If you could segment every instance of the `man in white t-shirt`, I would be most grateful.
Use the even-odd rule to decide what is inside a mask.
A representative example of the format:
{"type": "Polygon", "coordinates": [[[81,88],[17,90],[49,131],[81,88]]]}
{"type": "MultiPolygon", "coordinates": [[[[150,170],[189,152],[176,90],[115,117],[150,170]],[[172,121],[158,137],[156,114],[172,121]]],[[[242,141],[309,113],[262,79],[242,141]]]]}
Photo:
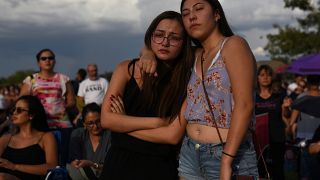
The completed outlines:
{"type": "Polygon", "coordinates": [[[88,104],[94,102],[98,104],[99,105],[101,105],[105,94],[108,87],[108,83],[106,79],[99,77],[98,76],[98,72],[97,65],[95,64],[89,64],[87,67],[87,72],[88,78],[80,83],[78,92],[78,96],[83,100],[85,104],[88,104]]]}

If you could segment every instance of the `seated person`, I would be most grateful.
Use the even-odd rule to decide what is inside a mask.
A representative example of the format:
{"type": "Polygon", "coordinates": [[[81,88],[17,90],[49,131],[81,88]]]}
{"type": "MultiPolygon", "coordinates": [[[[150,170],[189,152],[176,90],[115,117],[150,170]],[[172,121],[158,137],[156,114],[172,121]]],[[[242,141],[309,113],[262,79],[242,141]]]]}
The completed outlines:
{"type": "Polygon", "coordinates": [[[319,162],[320,162],[320,125],[316,130],[308,148],[309,153],[312,154],[317,154],[319,162]]]}
{"type": "Polygon", "coordinates": [[[11,112],[11,119],[14,126],[13,133],[4,135],[0,137],[0,179],[27,179],[38,180],[44,179],[48,169],[54,168],[57,164],[57,148],[56,141],[52,133],[48,132],[49,129],[44,108],[40,101],[34,96],[27,95],[25,96],[21,96],[16,102],[14,107],[11,112]]]}
{"type": "Polygon", "coordinates": [[[78,128],[73,131],[71,136],[69,152],[70,164],[67,165],[67,168],[72,179],[83,179],[83,175],[90,179],[96,179],[99,175],[102,168],[105,157],[108,150],[110,146],[110,131],[102,129],[100,123],[100,114],[101,110],[100,106],[95,103],[90,103],[84,107],[82,113],[82,117],[84,118],[83,127],[78,128]],[[91,176],[94,175],[94,177],[91,176]]]}
{"type": "Polygon", "coordinates": [[[315,132],[313,137],[312,140],[308,141],[307,146],[308,144],[308,151],[310,154],[309,162],[307,163],[310,163],[312,167],[311,172],[311,179],[316,179],[320,177],[320,170],[319,172],[320,166],[320,125],[319,125],[315,132]]]}

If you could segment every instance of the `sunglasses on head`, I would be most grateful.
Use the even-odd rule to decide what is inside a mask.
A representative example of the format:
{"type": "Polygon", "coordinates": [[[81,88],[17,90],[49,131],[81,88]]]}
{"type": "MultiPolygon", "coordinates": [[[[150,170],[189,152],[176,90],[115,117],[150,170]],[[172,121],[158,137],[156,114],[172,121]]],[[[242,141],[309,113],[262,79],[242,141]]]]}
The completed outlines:
{"type": "Polygon", "coordinates": [[[15,107],[10,110],[10,114],[14,114],[15,111],[18,115],[19,114],[23,112],[29,112],[29,110],[28,109],[24,109],[20,107],[15,107]]]}
{"type": "Polygon", "coordinates": [[[51,56],[47,57],[40,57],[40,60],[44,61],[47,60],[55,60],[55,57],[51,56]]]}

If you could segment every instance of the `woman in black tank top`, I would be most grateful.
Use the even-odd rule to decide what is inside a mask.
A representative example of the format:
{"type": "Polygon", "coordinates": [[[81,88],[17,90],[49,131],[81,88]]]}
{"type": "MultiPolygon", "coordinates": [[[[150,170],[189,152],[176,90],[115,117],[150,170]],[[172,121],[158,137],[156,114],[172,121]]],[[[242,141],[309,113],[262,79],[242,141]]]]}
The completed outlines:
{"type": "Polygon", "coordinates": [[[23,96],[19,98],[11,112],[11,119],[14,126],[13,133],[4,135],[0,139],[0,176],[6,179],[29,179],[36,180],[44,179],[48,169],[55,167],[57,164],[56,142],[54,136],[50,133],[46,119],[46,115],[43,107],[40,101],[36,97],[27,95],[29,96],[23,96]]]}
{"type": "Polygon", "coordinates": [[[101,123],[103,127],[111,129],[112,133],[112,138],[111,147],[107,154],[102,175],[100,179],[116,180],[135,179],[144,180],[142,179],[165,180],[178,179],[176,153],[177,145],[184,133],[186,123],[181,114],[180,108],[184,104],[184,100],[186,95],[186,88],[192,65],[192,58],[190,48],[190,41],[186,35],[182,22],[180,14],[172,11],[167,11],[155,18],[149,27],[145,35],[145,44],[156,54],[158,65],[157,69],[158,77],[153,77],[146,74],[142,75],[139,68],[135,66],[136,60],[130,61],[125,61],[119,64],[114,72],[103,103],[101,123]]]}

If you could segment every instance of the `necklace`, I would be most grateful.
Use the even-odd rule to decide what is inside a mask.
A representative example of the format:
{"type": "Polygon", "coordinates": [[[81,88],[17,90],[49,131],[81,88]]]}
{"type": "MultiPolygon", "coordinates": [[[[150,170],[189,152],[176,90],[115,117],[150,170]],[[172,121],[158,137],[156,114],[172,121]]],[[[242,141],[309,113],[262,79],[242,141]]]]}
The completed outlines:
{"type": "MultiPolygon", "coordinates": [[[[212,47],[211,51],[209,51],[208,55],[207,53],[207,58],[210,57],[210,52],[212,53],[213,52],[217,52],[215,51],[217,48],[217,46],[218,48],[221,42],[224,38],[224,37],[220,39],[219,40],[216,44],[217,45],[213,46],[213,49],[212,47]]],[[[203,47],[203,50],[201,54],[201,60],[202,62],[206,61],[206,58],[204,57],[205,55],[204,56],[205,52],[205,50],[203,47]]]]}

